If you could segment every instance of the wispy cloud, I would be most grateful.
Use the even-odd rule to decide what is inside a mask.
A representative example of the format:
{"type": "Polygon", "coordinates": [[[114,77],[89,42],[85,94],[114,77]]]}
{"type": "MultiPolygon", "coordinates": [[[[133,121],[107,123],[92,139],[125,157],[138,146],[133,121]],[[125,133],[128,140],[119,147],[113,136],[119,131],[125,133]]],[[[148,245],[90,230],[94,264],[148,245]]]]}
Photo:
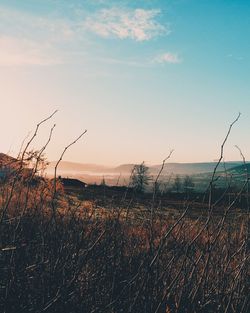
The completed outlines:
{"type": "Polygon", "coordinates": [[[95,60],[99,61],[109,64],[121,65],[125,66],[134,67],[147,68],[152,67],[152,63],[147,60],[143,59],[136,59],[116,58],[102,57],[104,58],[99,58],[95,60]]]}
{"type": "Polygon", "coordinates": [[[52,48],[48,45],[41,44],[30,40],[23,39],[19,39],[14,37],[6,36],[0,36],[0,66],[15,66],[36,65],[40,66],[49,65],[56,65],[62,63],[62,59],[56,55],[52,48]]]}
{"type": "MultiPolygon", "coordinates": [[[[91,49],[95,49],[95,43],[90,33],[94,33],[102,37],[108,38],[129,39],[137,41],[146,41],[164,33],[169,35],[170,31],[168,25],[163,25],[159,22],[160,10],[156,9],[146,10],[148,9],[114,8],[98,9],[94,11],[72,10],[72,17],[56,12],[50,15],[37,15],[30,12],[22,11],[8,8],[0,5],[0,66],[18,66],[35,65],[44,66],[75,62],[81,63],[92,57],[91,49]]],[[[152,66],[151,59],[147,60],[143,60],[135,56],[135,60],[130,59],[126,61],[123,56],[117,58],[113,55],[108,55],[108,62],[110,63],[144,67],[152,66]]],[[[180,60],[176,56],[169,54],[165,54],[157,58],[156,62],[161,63],[167,62],[174,63],[179,63],[180,60]]],[[[100,57],[99,52],[96,58],[100,57]]]]}
{"type": "Polygon", "coordinates": [[[68,20],[61,18],[55,18],[44,16],[37,16],[26,12],[10,9],[0,6],[0,66],[22,66],[33,65],[44,66],[61,64],[65,62],[66,50],[61,48],[63,47],[69,46],[68,41],[74,38],[73,25],[68,20]]]}
{"type": "Polygon", "coordinates": [[[244,59],[244,57],[239,55],[236,56],[232,54],[225,55],[227,56],[225,57],[230,58],[237,61],[243,61],[244,59]]]}
{"type": "Polygon", "coordinates": [[[87,18],[84,24],[87,29],[95,33],[100,36],[105,37],[115,37],[121,39],[125,39],[129,38],[138,41],[143,41],[148,40],[164,32],[168,33],[171,31],[157,21],[156,18],[159,14],[160,10],[153,9],[155,10],[135,9],[136,10],[128,9],[124,9],[112,8],[110,9],[104,9],[99,11],[91,16],[87,17],[87,18]]]}
{"type": "Polygon", "coordinates": [[[177,64],[182,62],[182,60],[178,55],[178,54],[167,52],[157,56],[153,61],[156,63],[166,63],[177,64]]]}
{"type": "Polygon", "coordinates": [[[1,34],[7,35],[14,36],[27,39],[38,38],[41,40],[57,41],[60,40],[60,41],[69,39],[74,33],[73,26],[69,21],[63,18],[53,16],[43,16],[41,15],[37,16],[31,13],[10,9],[0,6],[0,26],[1,34]]]}

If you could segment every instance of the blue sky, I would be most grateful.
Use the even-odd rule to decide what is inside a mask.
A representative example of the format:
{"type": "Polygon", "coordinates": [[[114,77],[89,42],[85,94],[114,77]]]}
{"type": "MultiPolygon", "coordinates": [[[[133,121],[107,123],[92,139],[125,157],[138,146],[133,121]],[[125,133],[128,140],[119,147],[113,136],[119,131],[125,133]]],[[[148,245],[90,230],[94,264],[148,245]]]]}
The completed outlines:
{"type": "Polygon", "coordinates": [[[0,149],[4,152],[16,153],[23,139],[40,119],[58,108],[58,115],[44,127],[34,144],[38,149],[45,141],[52,123],[57,124],[51,145],[47,151],[48,159],[56,159],[66,144],[83,130],[88,129],[87,136],[67,153],[66,159],[80,162],[114,164],[145,161],[152,164],[161,162],[171,149],[175,149],[172,162],[212,161],[218,158],[220,145],[230,123],[240,111],[242,115],[230,136],[225,153],[225,160],[240,159],[235,144],[240,146],[246,157],[250,159],[249,135],[250,129],[250,1],[183,0],[119,1],[91,0],[82,1],[46,0],[0,0],[0,81],[1,87],[0,100],[3,119],[0,128],[2,136],[0,149]]]}

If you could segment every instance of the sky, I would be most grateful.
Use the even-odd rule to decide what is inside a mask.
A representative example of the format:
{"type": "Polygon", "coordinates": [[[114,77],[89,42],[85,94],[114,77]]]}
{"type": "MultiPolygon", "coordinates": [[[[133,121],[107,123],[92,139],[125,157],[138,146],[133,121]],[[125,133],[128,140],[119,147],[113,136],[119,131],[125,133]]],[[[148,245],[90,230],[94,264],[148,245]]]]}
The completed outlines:
{"type": "Polygon", "coordinates": [[[112,165],[145,162],[149,164],[158,164],[174,149],[170,162],[200,162],[217,160],[220,154],[220,146],[232,121],[241,113],[241,117],[234,127],[225,148],[224,157],[226,161],[240,159],[239,151],[234,146],[239,145],[246,159],[250,160],[250,7],[250,0],[123,0],[0,0],[0,106],[1,112],[0,135],[0,152],[17,155],[23,140],[28,141],[38,122],[57,110],[57,114],[42,126],[31,148],[40,149],[47,140],[51,127],[56,124],[51,142],[46,151],[48,160],[57,160],[65,147],[87,128],[87,133],[67,151],[64,159],[76,162],[112,165]]]}

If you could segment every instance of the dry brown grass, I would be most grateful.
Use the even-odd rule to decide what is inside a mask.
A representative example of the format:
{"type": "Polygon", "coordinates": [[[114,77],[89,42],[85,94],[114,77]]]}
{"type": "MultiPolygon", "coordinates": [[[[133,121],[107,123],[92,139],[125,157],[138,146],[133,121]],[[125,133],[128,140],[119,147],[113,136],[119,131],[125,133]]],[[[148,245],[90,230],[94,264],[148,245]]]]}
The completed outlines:
{"type": "MultiPolygon", "coordinates": [[[[209,185],[208,194],[202,203],[178,200],[178,209],[171,207],[162,207],[162,199],[158,199],[155,189],[151,198],[140,195],[137,199],[135,194],[125,192],[120,199],[111,195],[110,199],[96,197],[90,201],[81,200],[74,194],[65,193],[55,176],[53,182],[37,176],[39,169],[44,167],[42,154],[50,140],[54,127],[52,127],[47,143],[40,151],[27,152],[41,125],[53,116],[56,112],[38,124],[33,135],[10,172],[0,183],[0,312],[8,313],[25,312],[63,312],[72,313],[93,312],[121,313],[248,313],[250,309],[250,259],[249,179],[248,175],[239,193],[222,203],[224,195],[214,198],[214,185],[216,170],[223,156],[223,148],[232,127],[239,117],[230,125],[227,135],[221,147],[221,155],[209,185]],[[238,207],[239,199],[245,204],[241,211],[238,207]],[[30,164],[29,171],[25,168],[30,164]]],[[[57,167],[66,150],[85,134],[86,130],[78,138],[65,148],[56,166],[57,167]]]]}
{"type": "Polygon", "coordinates": [[[223,214],[212,216],[206,226],[206,219],[191,218],[181,210],[171,217],[159,211],[155,212],[153,226],[150,217],[150,207],[143,205],[143,213],[139,215],[140,205],[133,214],[133,201],[129,210],[131,214],[127,214],[127,203],[109,203],[108,207],[101,207],[94,201],[79,201],[76,196],[65,194],[59,184],[57,196],[53,199],[51,182],[44,179],[32,186],[30,177],[25,177],[15,183],[15,189],[11,190],[15,176],[11,176],[1,187],[0,200],[3,216],[1,223],[0,250],[0,307],[2,312],[149,312],[205,312],[249,312],[250,301],[249,296],[250,273],[249,268],[249,251],[247,247],[247,219],[236,215],[225,220],[222,226],[223,214]],[[53,207],[56,207],[56,215],[52,214],[53,207]],[[52,208],[51,201],[55,202],[52,208]]]}

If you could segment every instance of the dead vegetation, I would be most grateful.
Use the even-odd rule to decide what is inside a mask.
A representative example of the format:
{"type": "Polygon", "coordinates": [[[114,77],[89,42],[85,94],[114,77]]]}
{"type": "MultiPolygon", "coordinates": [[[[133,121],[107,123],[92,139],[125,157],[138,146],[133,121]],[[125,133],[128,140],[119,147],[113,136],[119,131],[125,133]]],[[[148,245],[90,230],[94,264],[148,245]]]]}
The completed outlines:
{"type": "Polygon", "coordinates": [[[124,192],[121,198],[108,202],[107,206],[101,206],[95,201],[84,201],[66,193],[56,178],[52,182],[36,175],[42,164],[43,147],[39,153],[27,154],[29,144],[20,155],[16,166],[10,168],[0,185],[0,235],[0,311],[5,313],[24,312],[113,312],[198,313],[204,312],[247,313],[250,309],[250,272],[249,263],[250,251],[249,240],[248,175],[240,190],[221,210],[220,214],[215,211],[218,200],[213,198],[213,184],[216,179],[216,168],[204,201],[201,218],[199,214],[193,216],[188,213],[192,211],[192,201],[182,201],[180,209],[173,214],[162,214],[161,200],[155,191],[150,201],[138,208],[136,194],[124,192]],[[237,209],[237,199],[244,196],[246,207],[241,215],[237,209]],[[29,162],[33,164],[27,173],[26,167],[29,162]]]}

